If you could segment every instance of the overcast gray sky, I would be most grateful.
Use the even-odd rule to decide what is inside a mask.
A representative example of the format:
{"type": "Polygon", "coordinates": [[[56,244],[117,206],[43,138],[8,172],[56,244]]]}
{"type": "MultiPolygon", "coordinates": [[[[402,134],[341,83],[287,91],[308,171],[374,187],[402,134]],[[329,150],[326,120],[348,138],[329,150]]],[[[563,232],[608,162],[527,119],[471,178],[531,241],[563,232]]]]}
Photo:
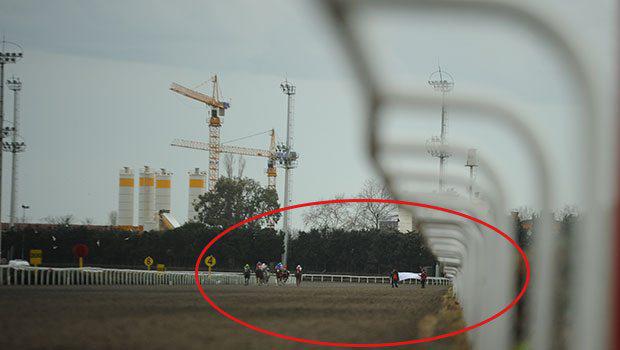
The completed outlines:
{"type": "MultiPolygon", "coordinates": [[[[173,172],[172,212],[181,222],[187,218],[187,172],[195,167],[207,168],[207,153],[170,147],[170,141],[176,137],[207,141],[208,135],[205,106],[168,91],[171,81],[194,87],[218,73],[224,98],[232,103],[222,125],[223,142],[273,128],[284,141],[286,122],[286,98],[278,87],[285,77],[297,85],[295,117],[295,147],[302,157],[294,173],[293,202],[298,203],[329,198],[336,194],[356,195],[366,179],[376,177],[366,155],[362,97],[353,70],[323,13],[311,1],[178,1],[4,1],[0,5],[0,33],[23,46],[25,58],[18,64],[6,66],[6,76],[17,75],[23,82],[21,113],[22,134],[29,148],[21,157],[19,201],[32,207],[26,215],[34,222],[49,215],[73,214],[79,220],[89,217],[101,224],[107,223],[107,213],[118,208],[118,170],[123,166],[165,168],[173,172]]],[[[424,88],[429,74],[436,68],[438,62],[455,77],[455,89],[483,88],[505,96],[535,111],[528,121],[544,134],[554,178],[554,207],[577,202],[575,191],[581,180],[572,170],[582,157],[576,113],[576,98],[570,73],[547,43],[523,26],[503,19],[415,12],[367,11],[356,17],[368,50],[386,83],[424,88]]],[[[499,124],[471,122],[451,110],[449,140],[474,147],[496,164],[498,172],[510,181],[509,206],[534,205],[532,164],[518,138],[499,124]]],[[[544,13],[553,14],[559,22],[576,33],[575,39],[586,47],[601,89],[608,88],[616,51],[613,39],[615,5],[613,1],[577,2],[558,1],[531,2],[544,13]]],[[[439,133],[439,111],[419,110],[420,118],[386,122],[386,136],[423,140],[439,133]]],[[[266,184],[266,160],[247,158],[245,174],[266,184]]],[[[10,155],[5,153],[2,218],[8,220],[10,155]]],[[[242,146],[267,148],[267,134],[237,143],[242,146]]],[[[449,171],[460,174],[465,171],[462,160],[450,159],[449,171]]],[[[6,90],[5,117],[12,120],[12,94],[6,90]]],[[[436,160],[428,158],[418,165],[436,170],[436,160]]],[[[278,177],[278,190],[282,194],[283,176],[278,177]]],[[[301,227],[300,215],[296,213],[294,226],[301,227]]]]}

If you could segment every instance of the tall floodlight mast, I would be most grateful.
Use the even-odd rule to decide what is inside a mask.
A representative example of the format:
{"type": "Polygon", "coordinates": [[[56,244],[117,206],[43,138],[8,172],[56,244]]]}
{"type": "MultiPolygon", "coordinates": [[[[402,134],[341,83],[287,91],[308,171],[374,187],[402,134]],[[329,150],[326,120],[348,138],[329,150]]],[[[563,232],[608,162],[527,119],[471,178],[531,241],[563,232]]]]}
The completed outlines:
{"type": "Polygon", "coordinates": [[[439,69],[431,74],[427,83],[432,86],[434,90],[442,93],[441,127],[441,132],[439,137],[435,136],[428,140],[426,143],[428,153],[433,156],[439,158],[440,162],[439,191],[440,192],[444,191],[445,165],[446,158],[450,157],[451,155],[449,151],[446,138],[447,130],[447,120],[446,97],[447,93],[453,89],[454,83],[452,76],[449,73],[442,71],[439,65],[439,69]]]}
{"type": "Polygon", "coordinates": [[[22,84],[19,78],[14,77],[7,80],[7,85],[14,93],[14,108],[12,138],[12,143],[5,142],[5,146],[8,146],[9,150],[12,154],[11,194],[10,221],[10,227],[13,227],[17,220],[17,192],[18,170],[18,153],[25,151],[25,143],[18,140],[19,136],[18,134],[19,128],[19,93],[21,90],[22,84]]]}
{"type": "MultiPolygon", "coordinates": [[[[285,169],[285,178],[284,199],[282,207],[290,206],[292,198],[291,191],[292,174],[291,170],[297,166],[297,162],[298,156],[297,152],[293,151],[293,132],[294,96],[296,92],[296,87],[291,83],[286,80],[280,86],[284,94],[287,95],[287,133],[286,144],[279,144],[276,148],[276,157],[280,166],[285,169]]],[[[285,234],[284,241],[284,253],[282,257],[282,262],[286,267],[287,263],[291,227],[290,226],[291,217],[290,211],[283,211],[283,230],[285,234]]]]}
{"type": "MultiPolygon", "coordinates": [[[[4,119],[3,102],[4,104],[4,65],[7,64],[15,63],[23,57],[23,49],[17,44],[3,40],[0,49],[0,146],[2,147],[0,150],[0,218],[2,217],[1,213],[2,183],[2,155],[5,149],[5,145],[3,140],[5,136],[4,119]]],[[[2,260],[2,228],[0,224],[0,264],[2,260]]]]}

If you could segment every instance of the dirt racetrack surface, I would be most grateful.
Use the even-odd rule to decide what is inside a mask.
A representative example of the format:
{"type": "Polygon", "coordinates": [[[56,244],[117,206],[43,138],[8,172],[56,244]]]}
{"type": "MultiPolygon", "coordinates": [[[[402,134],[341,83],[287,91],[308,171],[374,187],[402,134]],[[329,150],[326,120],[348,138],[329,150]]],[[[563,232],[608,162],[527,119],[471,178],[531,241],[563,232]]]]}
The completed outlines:
{"type": "MultiPolygon", "coordinates": [[[[0,287],[0,349],[239,349],[306,349],[325,348],[316,345],[297,343],[265,335],[241,326],[226,318],[209,306],[194,286],[28,286],[28,287],[0,287]]],[[[306,283],[299,288],[289,284],[285,287],[263,286],[209,285],[204,290],[218,305],[234,316],[262,328],[292,336],[332,342],[371,343],[401,341],[445,333],[463,327],[458,310],[445,298],[448,288],[440,286],[430,286],[424,290],[414,285],[403,285],[395,290],[386,285],[323,283],[306,283]]],[[[398,347],[412,349],[468,349],[464,335],[428,343],[398,347]]]]}

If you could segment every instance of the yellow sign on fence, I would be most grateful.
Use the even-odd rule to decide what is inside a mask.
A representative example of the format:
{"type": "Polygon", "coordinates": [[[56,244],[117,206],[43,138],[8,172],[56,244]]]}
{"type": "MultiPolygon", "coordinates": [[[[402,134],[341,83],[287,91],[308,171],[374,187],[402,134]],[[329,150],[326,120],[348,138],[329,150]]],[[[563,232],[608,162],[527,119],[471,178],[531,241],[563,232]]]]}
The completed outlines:
{"type": "Polygon", "coordinates": [[[150,269],[153,264],[153,262],[154,262],[152,257],[148,256],[147,256],[144,261],[144,263],[147,267],[149,271],[150,269]]]}
{"type": "Polygon", "coordinates": [[[31,249],[30,252],[30,264],[36,266],[41,265],[42,263],[42,250],[38,249],[31,249]]]}
{"type": "Polygon", "coordinates": [[[216,262],[216,260],[214,256],[212,255],[209,256],[205,258],[205,263],[208,267],[208,276],[210,279],[212,267],[215,266],[216,262]]]}
{"type": "Polygon", "coordinates": [[[166,269],[164,264],[157,264],[157,271],[162,272],[164,272],[166,269]]]}
{"type": "Polygon", "coordinates": [[[205,259],[205,263],[208,267],[212,268],[211,267],[215,266],[216,262],[216,260],[214,256],[211,255],[206,258],[205,259]]]}

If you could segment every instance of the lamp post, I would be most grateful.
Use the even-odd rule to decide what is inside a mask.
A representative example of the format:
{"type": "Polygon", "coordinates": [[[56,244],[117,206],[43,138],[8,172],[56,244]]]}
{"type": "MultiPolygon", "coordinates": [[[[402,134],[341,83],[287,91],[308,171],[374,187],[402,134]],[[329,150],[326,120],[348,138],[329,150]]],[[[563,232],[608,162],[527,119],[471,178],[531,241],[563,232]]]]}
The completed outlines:
{"type": "Polygon", "coordinates": [[[4,125],[4,112],[3,108],[4,98],[4,65],[18,62],[23,56],[23,50],[18,44],[6,41],[3,38],[0,50],[0,144],[2,148],[0,151],[0,263],[2,260],[2,227],[1,223],[2,213],[1,209],[2,195],[2,165],[3,161],[2,156],[4,149],[4,144],[3,139],[5,135],[4,125]]]}
{"type": "Polygon", "coordinates": [[[22,219],[22,223],[26,223],[26,209],[29,209],[30,207],[26,205],[21,204],[23,205],[21,205],[23,212],[22,219]]]}
{"type": "MultiPolygon", "coordinates": [[[[24,249],[25,245],[25,231],[26,230],[22,229],[22,234],[21,255],[21,259],[24,260],[25,258],[25,253],[24,249]]],[[[23,216],[22,218],[24,223],[25,221],[25,213],[26,209],[29,209],[29,206],[25,205],[22,205],[23,212],[23,216]]]]}

